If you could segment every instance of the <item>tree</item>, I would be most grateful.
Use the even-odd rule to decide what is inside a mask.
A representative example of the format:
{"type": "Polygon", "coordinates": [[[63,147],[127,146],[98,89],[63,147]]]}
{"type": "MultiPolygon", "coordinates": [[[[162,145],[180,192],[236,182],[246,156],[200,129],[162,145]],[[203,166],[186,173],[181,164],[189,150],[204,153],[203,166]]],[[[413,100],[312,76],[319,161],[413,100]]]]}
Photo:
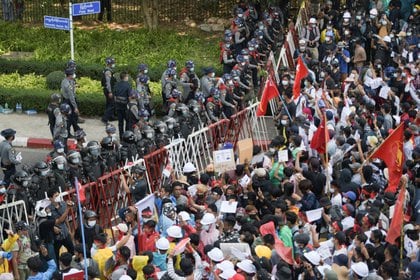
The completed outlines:
{"type": "Polygon", "coordinates": [[[143,0],[141,1],[144,20],[144,22],[146,26],[149,30],[156,30],[158,26],[158,14],[159,8],[158,10],[159,5],[158,0],[143,0]]]}

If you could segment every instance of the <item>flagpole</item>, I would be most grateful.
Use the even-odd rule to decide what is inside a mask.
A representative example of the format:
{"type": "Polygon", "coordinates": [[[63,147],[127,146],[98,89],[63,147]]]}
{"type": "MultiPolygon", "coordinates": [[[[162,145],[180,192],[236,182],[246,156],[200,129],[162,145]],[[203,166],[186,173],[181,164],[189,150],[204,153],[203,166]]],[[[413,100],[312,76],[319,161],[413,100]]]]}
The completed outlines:
{"type": "Polygon", "coordinates": [[[325,157],[326,175],[326,184],[324,192],[327,193],[329,193],[330,182],[329,177],[329,163],[328,152],[327,147],[328,143],[327,139],[329,139],[329,134],[326,123],[326,111],[324,111],[323,116],[324,119],[323,119],[325,127],[324,131],[325,143],[325,157]]]}
{"type": "MultiPolygon", "coordinates": [[[[403,254],[404,244],[404,233],[403,229],[404,225],[404,214],[405,204],[404,206],[405,199],[399,203],[403,203],[402,208],[402,218],[401,216],[402,221],[400,231],[400,270],[402,270],[403,266],[403,254]]],[[[405,180],[401,190],[399,190],[404,192],[404,196],[406,196],[406,183],[409,181],[407,180],[406,182],[405,180]]]]}
{"type": "MultiPolygon", "coordinates": [[[[82,240],[82,244],[86,244],[85,234],[84,229],[83,219],[82,208],[79,193],[80,195],[79,188],[78,178],[74,177],[75,188],[76,190],[78,207],[78,211],[80,223],[80,227],[82,240]]],[[[82,246],[83,250],[84,264],[84,269],[85,279],[88,279],[88,274],[87,255],[86,246],[82,246]]]]}

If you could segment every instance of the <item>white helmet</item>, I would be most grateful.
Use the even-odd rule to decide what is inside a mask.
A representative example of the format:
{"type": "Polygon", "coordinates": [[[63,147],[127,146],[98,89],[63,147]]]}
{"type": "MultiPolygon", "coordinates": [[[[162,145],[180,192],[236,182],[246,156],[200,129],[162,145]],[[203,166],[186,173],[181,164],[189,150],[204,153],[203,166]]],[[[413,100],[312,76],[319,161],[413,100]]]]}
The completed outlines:
{"type": "Polygon", "coordinates": [[[214,214],[210,213],[205,213],[207,214],[204,214],[200,222],[203,225],[208,225],[212,224],[216,222],[216,218],[215,218],[214,214]]]}
{"type": "Polygon", "coordinates": [[[179,226],[173,225],[174,226],[170,226],[167,230],[167,233],[169,237],[176,238],[182,238],[183,236],[181,228],[179,226]]]}
{"type": "Polygon", "coordinates": [[[178,216],[181,216],[183,221],[187,221],[191,220],[190,214],[189,213],[185,211],[182,211],[178,213],[178,216]]]}
{"type": "Polygon", "coordinates": [[[207,253],[208,257],[212,260],[216,262],[220,262],[224,260],[224,256],[222,251],[219,248],[215,247],[207,253]]]}
{"type": "Polygon", "coordinates": [[[384,42],[391,43],[391,38],[388,36],[384,36],[383,39],[384,42]]]}
{"type": "Polygon", "coordinates": [[[316,24],[317,23],[316,19],[312,17],[311,19],[310,17],[309,23],[312,24],[316,24]]]}
{"type": "Polygon", "coordinates": [[[378,12],[376,8],[372,8],[374,9],[371,9],[369,13],[371,14],[369,15],[376,16],[378,15],[378,12]]]}
{"type": "Polygon", "coordinates": [[[350,20],[351,16],[350,12],[346,12],[343,14],[343,18],[349,18],[350,20]]]}
{"type": "Polygon", "coordinates": [[[184,165],[183,172],[184,173],[188,173],[197,171],[196,170],[196,168],[193,163],[189,162],[188,162],[184,165]]]}
{"type": "Polygon", "coordinates": [[[156,241],[156,248],[160,250],[168,250],[170,245],[169,240],[164,237],[161,238],[156,241]]]}

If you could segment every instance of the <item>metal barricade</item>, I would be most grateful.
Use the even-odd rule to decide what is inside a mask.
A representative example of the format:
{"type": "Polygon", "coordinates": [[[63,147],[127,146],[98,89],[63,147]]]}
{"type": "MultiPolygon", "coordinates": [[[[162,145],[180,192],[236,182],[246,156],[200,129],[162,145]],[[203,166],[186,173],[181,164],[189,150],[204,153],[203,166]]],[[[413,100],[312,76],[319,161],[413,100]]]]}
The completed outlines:
{"type": "Polygon", "coordinates": [[[182,173],[183,168],[186,163],[191,161],[187,149],[186,141],[183,137],[178,139],[173,139],[169,145],[165,146],[165,148],[167,152],[169,163],[172,167],[176,175],[178,176],[182,175],[183,171],[182,173]]]}
{"type": "Polygon", "coordinates": [[[272,116],[257,117],[256,112],[260,102],[258,102],[253,104],[247,108],[247,121],[250,125],[252,129],[253,136],[253,140],[254,144],[260,146],[263,151],[268,151],[268,146],[271,141],[271,138],[269,134],[269,130],[267,128],[267,123],[272,116]]]}
{"type": "Polygon", "coordinates": [[[212,124],[208,127],[209,131],[209,138],[210,136],[209,142],[211,146],[212,150],[212,151],[217,150],[224,144],[222,143],[230,142],[234,138],[231,134],[229,130],[230,130],[230,120],[226,119],[222,119],[217,122],[212,124]]]}
{"type": "Polygon", "coordinates": [[[245,109],[231,116],[230,121],[230,130],[232,137],[230,141],[234,146],[234,150],[236,147],[236,145],[239,140],[241,140],[249,138],[253,138],[253,130],[251,124],[247,118],[248,114],[248,108],[245,109]]]}
{"type": "Polygon", "coordinates": [[[157,191],[161,187],[162,177],[162,173],[168,163],[168,152],[165,147],[159,149],[145,156],[144,155],[144,160],[147,172],[148,181],[152,192],[157,191]]]}
{"type": "MultiPolygon", "coordinates": [[[[20,201],[16,201],[0,205],[0,228],[4,230],[5,229],[12,228],[12,224],[13,225],[18,221],[25,221],[28,225],[28,216],[27,214],[25,202],[22,200],[18,200],[20,201]]],[[[3,234],[0,234],[0,241],[3,242],[4,238],[3,234]]]]}
{"type": "Polygon", "coordinates": [[[189,135],[185,144],[186,148],[186,152],[188,155],[190,160],[196,167],[198,172],[203,172],[208,164],[212,161],[213,151],[213,147],[210,141],[211,137],[210,136],[210,131],[209,127],[205,127],[200,130],[189,135]]]}

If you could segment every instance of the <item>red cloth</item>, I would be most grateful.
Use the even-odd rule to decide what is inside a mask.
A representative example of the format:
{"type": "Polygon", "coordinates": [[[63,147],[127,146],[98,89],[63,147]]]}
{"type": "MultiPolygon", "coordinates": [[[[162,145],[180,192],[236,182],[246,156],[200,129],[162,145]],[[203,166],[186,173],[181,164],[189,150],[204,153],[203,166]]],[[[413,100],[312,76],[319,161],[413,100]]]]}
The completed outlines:
{"type": "Polygon", "coordinates": [[[266,114],[267,106],[269,102],[269,101],[279,96],[279,93],[276,85],[272,80],[271,76],[269,76],[266,82],[263,93],[262,94],[261,101],[258,107],[256,114],[256,116],[263,116],[266,114]]]}
{"type": "Polygon", "coordinates": [[[389,181],[388,186],[385,192],[396,192],[399,182],[402,175],[402,167],[404,160],[403,145],[404,123],[401,123],[393,132],[392,134],[388,136],[385,140],[379,147],[371,156],[371,158],[378,158],[383,160],[387,166],[389,173],[389,181]]]}
{"type": "Polygon", "coordinates": [[[152,234],[148,235],[143,231],[139,234],[139,251],[149,251],[153,252],[157,250],[156,249],[155,242],[160,238],[159,233],[154,231],[152,234]]]}
{"type": "Polygon", "coordinates": [[[398,198],[395,205],[394,213],[386,238],[386,242],[387,242],[391,244],[396,244],[396,240],[401,234],[401,229],[403,225],[404,205],[405,197],[405,193],[406,191],[405,186],[403,186],[398,196],[398,198]]]}
{"type": "Polygon", "coordinates": [[[293,261],[292,248],[290,247],[286,247],[282,241],[279,238],[274,226],[274,224],[272,221],[267,223],[260,226],[260,232],[262,236],[269,234],[273,235],[274,239],[275,239],[275,243],[274,247],[276,251],[283,260],[292,265],[295,262],[293,261]]]}
{"type": "Polygon", "coordinates": [[[319,154],[324,154],[326,151],[326,145],[329,139],[329,135],[327,135],[326,125],[326,121],[324,117],[317,129],[313,135],[310,145],[311,148],[316,150],[319,154]]]}
{"type": "Polygon", "coordinates": [[[293,93],[294,99],[295,99],[299,98],[300,94],[301,80],[306,77],[309,73],[308,69],[301,57],[299,55],[296,70],[296,74],[294,83],[293,88],[293,93]]]}
{"type": "Polygon", "coordinates": [[[83,203],[84,203],[86,199],[85,194],[85,190],[83,186],[79,183],[78,183],[79,199],[80,202],[83,203]]]}

